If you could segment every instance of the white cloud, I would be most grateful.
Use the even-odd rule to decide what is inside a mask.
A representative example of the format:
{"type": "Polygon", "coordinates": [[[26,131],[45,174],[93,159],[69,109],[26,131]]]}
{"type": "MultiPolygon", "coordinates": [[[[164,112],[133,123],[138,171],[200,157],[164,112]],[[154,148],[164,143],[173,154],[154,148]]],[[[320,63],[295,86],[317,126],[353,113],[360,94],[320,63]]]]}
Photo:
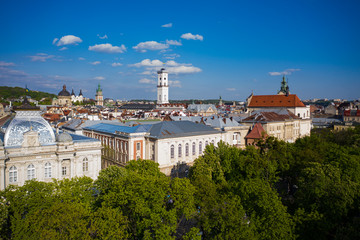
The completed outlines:
{"type": "Polygon", "coordinates": [[[178,57],[180,57],[180,55],[175,53],[173,54],[164,54],[164,57],[167,59],[174,59],[178,57]]]}
{"type": "Polygon", "coordinates": [[[172,27],[172,23],[167,23],[169,24],[165,24],[160,27],[171,28],[172,27]]]}
{"type": "Polygon", "coordinates": [[[67,50],[69,48],[65,47],[60,48],[62,49],[58,49],[61,51],[67,50]]]}
{"type": "Polygon", "coordinates": [[[163,62],[159,60],[152,60],[152,61],[149,59],[145,59],[140,62],[135,64],[134,64],[128,66],[141,67],[158,67],[163,65],[163,62]]]}
{"type": "Polygon", "coordinates": [[[114,67],[122,66],[123,64],[115,62],[110,65],[114,67]]]}
{"type": "Polygon", "coordinates": [[[149,79],[145,78],[144,78],[140,80],[139,79],[139,83],[146,84],[156,84],[156,81],[154,80],[149,79]]]}
{"type": "Polygon", "coordinates": [[[105,80],[105,77],[99,76],[93,78],[96,80],[105,80]]]}
{"type": "Polygon", "coordinates": [[[176,87],[181,88],[181,82],[177,80],[175,80],[175,81],[169,80],[169,86],[172,87],[176,87]]]}
{"type": "Polygon", "coordinates": [[[189,40],[198,40],[203,41],[203,36],[198,34],[194,35],[191,33],[184,33],[186,34],[182,34],[181,37],[181,38],[189,40]]]}
{"type": "Polygon", "coordinates": [[[0,61],[0,67],[3,66],[1,67],[8,66],[15,66],[15,64],[11,62],[0,61]]]}
{"type": "Polygon", "coordinates": [[[300,69],[287,69],[281,72],[269,72],[269,75],[274,76],[287,75],[291,75],[292,73],[296,71],[300,71],[300,69]]]}
{"type": "Polygon", "coordinates": [[[236,91],[236,89],[234,88],[228,88],[225,90],[230,91],[236,91]]]}
{"type": "Polygon", "coordinates": [[[159,43],[155,41],[148,41],[144,42],[140,42],[137,46],[132,47],[137,51],[142,52],[146,52],[148,50],[154,51],[157,50],[161,50],[169,48],[169,45],[167,44],[159,43]]]}
{"type": "Polygon", "coordinates": [[[155,73],[151,71],[150,71],[145,71],[140,74],[145,75],[151,75],[155,73]]]}
{"type": "Polygon", "coordinates": [[[169,73],[174,74],[187,74],[200,72],[202,71],[200,68],[192,66],[192,64],[180,63],[178,63],[172,60],[170,60],[164,63],[161,61],[156,59],[156,60],[145,59],[140,62],[128,66],[133,67],[146,67],[147,72],[146,70],[140,74],[145,75],[149,75],[154,74],[159,67],[163,67],[164,66],[169,73]]]}
{"type": "Polygon", "coordinates": [[[169,73],[176,74],[184,74],[197,73],[203,71],[200,68],[192,66],[178,66],[174,67],[168,67],[167,70],[169,73]]]}
{"type": "Polygon", "coordinates": [[[79,56],[78,60],[82,61],[86,59],[82,57],[80,57],[79,56]]]}
{"type": "Polygon", "coordinates": [[[90,64],[95,65],[101,64],[101,62],[99,61],[93,61],[95,62],[90,62],[90,64]]]}
{"type": "Polygon", "coordinates": [[[51,59],[55,57],[54,55],[50,55],[43,53],[38,53],[38,54],[33,56],[29,56],[31,59],[31,61],[35,61],[46,62],[47,59],[51,59]]]}
{"type": "Polygon", "coordinates": [[[176,40],[166,40],[166,44],[169,45],[182,46],[182,43],[176,40]]]}
{"type": "Polygon", "coordinates": [[[119,48],[119,46],[112,46],[112,44],[107,43],[105,44],[97,44],[93,46],[89,46],[88,50],[93,51],[107,53],[122,53],[126,51],[126,47],[122,44],[119,48]]]}
{"type": "Polygon", "coordinates": [[[70,45],[77,45],[77,44],[82,42],[82,40],[80,38],[73,35],[68,35],[61,37],[59,41],[56,37],[53,41],[53,44],[57,43],[56,44],[57,46],[70,45]]]}
{"type": "Polygon", "coordinates": [[[97,36],[101,39],[108,39],[108,36],[105,34],[104,36],[100,36],[98,33],[97,36]]]}

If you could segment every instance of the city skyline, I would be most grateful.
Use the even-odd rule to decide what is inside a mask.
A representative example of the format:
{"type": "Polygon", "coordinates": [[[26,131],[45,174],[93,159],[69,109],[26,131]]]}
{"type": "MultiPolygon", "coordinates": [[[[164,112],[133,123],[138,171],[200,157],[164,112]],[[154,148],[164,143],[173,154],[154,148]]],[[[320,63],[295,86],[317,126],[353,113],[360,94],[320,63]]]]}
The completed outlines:
{"type": "Polygon", "coordinates": [[[360,34],[358,30],[360,3],[356,1],[303,1],[299,2],[275,1],[246,2],[242,1],[207,1],[172,3],[165,1],[150,2],[146,1],[128,2],[104,1],[100,4],[94,1],[78,2],[63,1],[59,3],[43,1],[11,1],[1,3],[0,22],[3,36],[0,40],[0,85],[25,87],[57,94],[65,84],[77,94],[81,88],[85,97],[94,98],[97,85],[101,84],[105,98],[122,99],[156,99],[157,70],[163,67],[169,72],[169,99],[214,99],[220,96],[229,100],[244,100],[251,94],[277,94],[283,74],[288,78],[291,93],[297,94],[301,99],[318,98],[335,98],[358,99],[360,86],[360,63],[358,59],[360,34]]]}

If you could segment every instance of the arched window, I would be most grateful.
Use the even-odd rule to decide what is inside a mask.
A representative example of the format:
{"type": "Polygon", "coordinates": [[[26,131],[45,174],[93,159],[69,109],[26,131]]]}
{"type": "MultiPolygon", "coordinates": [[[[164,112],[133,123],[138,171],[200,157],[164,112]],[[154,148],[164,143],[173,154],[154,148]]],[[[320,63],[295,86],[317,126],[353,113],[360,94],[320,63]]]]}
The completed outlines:
{"type": "Polygon", "coordinates": [[[51,178],[52,176],[51,162],[50,164],[49,162],[45,164],[45,178],[51,178]]]}
{"type": "Polygon", "coordinates": [[[186,143],[185,148],[185,155],[188,156],[189,156],[189,145],[190,144],[186,143]]]}
{"type": "Polygon", "coordinates": [[[214,145],[215,145],[215,141],[213,140],[210,142],[214,145]]]}
{"type": "Polygon", "coordinates": [[[178,157],[181,158],[182,156],[182,146],[180,143],[178,146],[178,157]]]}
{"type": "Polygon", "coordinates": [[[9,182],[12,183],[17,182],[17,168],[15,166],[11,166],[13,167],[10,167],[9,172],[9,182]]]}
{"type": "Polygon", "coordinates": [[[174,158],[174,145],[171,145],[170,150],[171,159],[172,158],[174,158]]]}
{"type": "Polygon", "coordinates": [[[196,153],[196,144],[194,141],[192,144],[192,155],[195,155],[196,153]]]}
{"type": "Polygon", "coordinates": [[[29,164],[31,165],[28,165],[27,170],[27,179],[30,180],[35,178],[35,166],[33,164],[29,164]]]}
{"type": "Polygon", "coordinates": [[[199,145],[199,154],[202,154],[203,152],[202,147],[202,143],[200,140],[199,145]]]}
{"type": "Polygon", "coordinates": [[[209,144],[207,140],[205,143],[205,147],[209,144]]]}
{"type": "Polygon", "coordinates": [[[89,162],[87,158],[85,157],[83,160],[83,172],[87,172],[88,170],[88,166],[89,162]]]}

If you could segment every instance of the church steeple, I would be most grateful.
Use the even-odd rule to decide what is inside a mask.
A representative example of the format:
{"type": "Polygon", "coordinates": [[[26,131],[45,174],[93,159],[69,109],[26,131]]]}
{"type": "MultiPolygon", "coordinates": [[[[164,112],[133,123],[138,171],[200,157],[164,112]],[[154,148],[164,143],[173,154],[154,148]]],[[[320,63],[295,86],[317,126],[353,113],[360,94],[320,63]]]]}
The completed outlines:
{"type": "Polygon", "coordinates": [[[287,82],[285,78],[285,75],[283,75],[283,78],[281,83],[281,87],[279,91],[278,90],[278,95],[284,95],[289,94],[289,87],[287,82]]]}

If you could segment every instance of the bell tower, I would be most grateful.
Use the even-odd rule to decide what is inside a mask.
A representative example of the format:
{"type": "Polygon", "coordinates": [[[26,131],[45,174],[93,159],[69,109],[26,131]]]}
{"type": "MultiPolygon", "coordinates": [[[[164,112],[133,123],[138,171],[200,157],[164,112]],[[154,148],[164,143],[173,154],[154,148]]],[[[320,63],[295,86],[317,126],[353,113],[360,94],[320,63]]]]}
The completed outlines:
{"type": "Polygon", "coordinates": [[[168,89],[168,73],[163,67],[161,70],[157,72],[158,74],[157,94],[157,104],[165,104],[169,103],[168,98],[169,100],[168,89]]]}
{"type": "Polygon", "coordinates": [[[103,97],[102,90],[100,86],[100,82],[98,85],[98,87],[96,91],[95,99],[96,101],[96,105],[103,106],[103,97]]]}

